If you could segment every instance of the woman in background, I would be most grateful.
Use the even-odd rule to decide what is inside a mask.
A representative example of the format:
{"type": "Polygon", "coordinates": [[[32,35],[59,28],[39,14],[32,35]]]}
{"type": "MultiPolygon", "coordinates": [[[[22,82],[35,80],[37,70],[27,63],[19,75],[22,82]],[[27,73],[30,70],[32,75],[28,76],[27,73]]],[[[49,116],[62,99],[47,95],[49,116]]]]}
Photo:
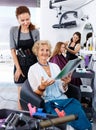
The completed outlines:
{"type": "Polygon", "coordinates": [[[72,35],[74,36],[72,37],[70,42],[65,42],[67,43],[66,50],[67,50],[66,55],[67,60],[72,60],[76,58],[77,58],[79,52],[81,48],[80,41],[81,43],[81,33],[80,32],[76,32],[72,35]]]}
{"type": "Polygon", "coordinates": [[[12,27],[10,30],[10,45],[11,53],[13,58],[14,64],[14,81],[18,86],[18,108],[21,109],[20,102],[19,104],[20,93],[21,87],[23,82],[27,79],[27,75],[30,65],[31,65],[37,62],[37,58],[36,57],[32,52],[32,47],[37,40],[39,40],[39,32],[37,28],[36,30],[35,24],[34,26],[31,22],[31,16],[29,8],[25,6],[20,6],[16,8],[16,17],[18,21],[19,25],[17,26],[12,27]],[[31,60],[30,58],[31,56],[31,60]]]}
{"type": "Polygon", "coordinates": [[[65,48],[66,44],[63,42],[57,42],[57,43],[54,49],[49,61],[53,63],[56,63],[60,68],[62,70],[64,66],[65,66],[68,61],[66,58],[66,49],[65,48]]]}
{"type": "MultiPolygon", "coordinates": [[[[51,62],[56,64],[60,67],[61,71],[67,63],[68,61],[66,57],[66,43],[62,42],[57,42],[52,54],[49,60],[51,62]]],[[[72,76],[71,81],[70,83],[75,85],[79,87],[81,87],[79,86],[83,83],[82,82],[80,78],[73,78],[72,76]]],[[[70,87],[70,93],[72,91],[70,87]]]]}
{"type": "MultiPolygon", "coordinates": [[[[92,52],[92,41],[90,44],[90,39],[92,39],[92,32],[88,32],[90,33],[87,33],[86,38],[86,43],[85,41],[84,46],[85,50],[91,50],[92,52]],[[88,44],[88,45],[87,46],[87,44],[88,44]]],[[[88,68],[88,66],[90,62],[92,55],[93,54],[88,54],[84,56],[85,64],[85,68],[88,68]]]]}

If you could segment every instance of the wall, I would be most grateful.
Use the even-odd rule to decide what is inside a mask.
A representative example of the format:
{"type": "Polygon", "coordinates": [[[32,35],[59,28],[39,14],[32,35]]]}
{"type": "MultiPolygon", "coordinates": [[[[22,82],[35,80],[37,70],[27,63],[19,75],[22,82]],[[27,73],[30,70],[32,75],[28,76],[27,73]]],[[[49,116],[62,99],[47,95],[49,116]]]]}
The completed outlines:
{"type": "MultiPolygon", "coordinates": [[[[10,28],[13,26],[17,26],[19,25],[15,15],[15,11],[17,6],[0,6],[0,63],[3,59],[4,62],[6,59],[10,59],[11,54],[9,53],[11,53],[9,47],[10,49],[9,44],[9,36],[10,28]]],[[[29,7],[31,14],[31,19],[32,23],[36,25],[36,26],[40,28],[40,8],[35,8],[29,7]]]]}
{"type": "MultiPolygon", "coordinates": [[[[83,13],[87,15],[88,13],[89,19],[89,20],[85,22],[82,22],[81,20],[81,24],[77,27],[69,29],[64,29],[66,28],[60,29],[54,29],[53,30],[52,25],[58,23],[59,20],[58,19],[56,16],[57,14],[56,10],[52,9],[49,9],[49,1],[47,0],[41,0],[41,20],[40,29],[41,35],[41,39],[46,39],[50,40],[54,48],[55,43],[58,41],[66,41],[70,39],[75,31],[80,31],[82,35],[82,39],[84,37],[83,30],[84,27],[87,22],[91,22],[94,30],[94,34],[96,34],[96,25],[95,20],[96,16],[94,15],[96,15],[95,10],[96,0],[91,3],[88,5],[87,5],[81,9],[77,10],[80,12],[80,11],[83,12],[81,11],[85,12],[83,13]]],[[[81,42],[84,43],[84,41],[81,42]]]]}
{"type": "MultiPolygon", "coordinates": [[[[0,9],[0,49],[8,49],[9,47],[9,36],[10,28],[13,26],[17,26],[19,25],[17,20],[15,14],[16,7],[1,6],[0,9]]],[[[40,20],[40,16],[39,12],[40,14],[39,8],[34,8],[30,7],[31,16],[31,20],[33,24],[37,25],[38,28],[40,26],[40,22],[39,24],[40,20]]]]}
{"type": "Polygon", "coordinates": [[[94,30],[94,34],[96,35],[96,9],[95,11],[96,5],[96,0],[92,0],[94,1],[82,8],[84,12],[85,13],[89,15],[89,21],[92,25],[94,30]]]}

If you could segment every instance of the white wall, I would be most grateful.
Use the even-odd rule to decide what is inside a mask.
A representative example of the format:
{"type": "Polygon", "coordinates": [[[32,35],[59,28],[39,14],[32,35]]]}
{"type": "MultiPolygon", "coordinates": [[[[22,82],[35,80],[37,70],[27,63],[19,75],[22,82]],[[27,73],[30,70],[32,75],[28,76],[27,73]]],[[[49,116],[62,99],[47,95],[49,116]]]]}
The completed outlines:
{"type": "MultiPolygon", "coordinates": [[[[70,39],[75,31],[80,31],[82,35],[83,38],[84,36],[83,29],[85,25],[87,22],[91,22],[94,30],[94,33],[96,33],[96,13],[95,13],[96,11],[95,10],[96,0],[91,3],[88,5],[87,5],[81,9],[77,10],[80,12],[80,11],[87,15],[88,13],[89,19],[89,20],[85,22],[82,22],[82,20],[80,26],[74,28],[68,29],[65,28],[61,29],[56,29],[52,28],[52,25],[56,24],[56,22],[57,24],[59,20],[56,16],[57,14],[56,10],[52,9],[49,9],[49,0],[41,0],[41,20],[40,29],[41,35],[41,39],[46,39],[50,40],[54,48],[54,44],[55,46],[56,42],[61,41],[65,41],[70,40],[70,39]]],[[[84,41],[81,42],[83,43],[86,41],[82,42],[84,41]]]]}
{"type": "MultiPolygon", "coordinates": [[[[11,54],[10,50],[8,49],[10,49],[9,44],[10,44],[9,41],[9,36],[10,28],[13,26],[17,26],[19,25],[17,20],[15,14],[16,7],[0,6],[0,63],[1,61],[1,60],[6,61],[8,58],[8,56],[10,61],[11,54]]],[[[32,23],[36,25],[36,26],[40,28],[40,8],[33,8],[29,7],[31,14],[31,19],[32,23]]]]}
{"type": "Polygon", "coordinates": [[[88,14],[89,16],[89,21],[92,25],[94,30],[95,35],[96,33],[96,0],[94,0],[94,1],[84,7],[83,8],[84,13],[88,14]]]}
{"type": "MultiPolygon", "coordinates": [[[[15,14],[16,7],[1,6],[0,7],[0,50],[3,49],[8,49],[9,47],[9,36],[10,28],[13,26],[17,26],[19,25],[17,20],[15,14]]],[[[40,27],[40,12],[39,10],[41,9],[37,8],[32,8],[30,7],[31,16],[31,20],[33,24],[37,25],[37,27],[40,27]]]]}

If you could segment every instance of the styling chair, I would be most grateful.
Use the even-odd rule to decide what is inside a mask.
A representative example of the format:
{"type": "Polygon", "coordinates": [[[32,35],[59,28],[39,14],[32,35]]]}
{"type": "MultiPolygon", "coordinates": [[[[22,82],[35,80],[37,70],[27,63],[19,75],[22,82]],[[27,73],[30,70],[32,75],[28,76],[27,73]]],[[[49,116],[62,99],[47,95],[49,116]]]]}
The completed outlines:
{"type": "MultiPolygon", "coordinates": [[[[44,106],[44,102],[43,98],[40,97],[40,96],[33,92],[28,81],[28,78],[23,84],[21,89],[20,96],[20,103],[23,110],[28,111],[29,110],[27,105],[29,104],[27,103],[31,103],[32,105],[37,107],[38,108],[43,108],[44,106]]],[[[67,94],[69,98],[71,96],[73,95],[73,97],[79,100],[80,100],[81,96],[80,97],[80,92],[79,87],[77,87],[73,85],[69,84],[69,86],[68,86],[70,91],[69,94],[67,91],[66,96],[67,94]],[[74,93],[74,92],[77,94],[72,94],[70,96],[70,92],[73,91],[71,92],[74,93]],[[78,95],[77,97],[75,96],[78,95]]],[[[57,129],[62,130],[66,130],[66,123],[62,123],[64,124],[61,124],[55,127],[58,128],[55,130],[59,130],[57,129]]],[[[52,119],[52,118],[56,118],[58,116],[50,115],[49,113],[49,118],[52,119]]]]}
{"type": "MultiPolygon", "coordinates": [[[[38,108],[43,108],[44,104],[44,102],[43,98],[40,97],[40,96],[33,92],[28,81],[28,79],[25,79],[27,80],[23,83],[20,94],[20,103],[23,110],[28,110],[28,105],[27,107],[28,103],[31,103],[32,105],[37,107],[38,108]]],[[[68,86],[68,90],[65,94],[69,97],[68,98],[72,97],[77,99],[78,100],[82,99],[81,98],[81,93],[79,87],[75,86],[76,85],[69,84],[68,86]]]]}

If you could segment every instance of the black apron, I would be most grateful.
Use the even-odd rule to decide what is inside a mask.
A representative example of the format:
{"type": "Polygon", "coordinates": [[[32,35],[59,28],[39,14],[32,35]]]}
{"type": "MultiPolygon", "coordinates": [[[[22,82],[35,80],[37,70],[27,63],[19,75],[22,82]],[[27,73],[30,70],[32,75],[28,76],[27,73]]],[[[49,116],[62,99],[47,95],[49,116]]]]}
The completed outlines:
{"type": "MultiPolygon", "coordinates": [[[[66,57],[68,61],[71,60],[78,58],[77,57],[77,55],[73,54],[68,51],[66,53],[66,57]]],[[[74,50],[74,49],[76,45],[73,47],[72,48],[69,44],[69,48],[68,46],[69,49],[74,50]]]]}
{"type": "MultiPolygon", "coordinates": [[[[20,58],[20,56],[18,57],[18,55],[17,56],[18,58],[20,58],[20,59],[18,59],[19,63],[20,63],[20,59],[21,59],[21,62],[23,62],[23,64],[20,64],[20,67],[21,67],[22,71],[25,76],[24,78],[21,74],[20,78],[18,79],[18,81],[16,81],[14,80],[14,82],[18,84],[18,83],[23,83],[27,79],[27,74],[28,74],[29,67],[32,65],[37,62],[37,59],[36,56],[33,54],[33,52],[32,52],[32,48],[34,44],[34,42],[31,31],[29,31],[29,34],[30,34],[30,39],[27,39],[27,40],[20,40],[21,27],[19,28],[19,31],[18,31],[18,41],[17,41],[17,48],[16,48],[18,53],[18,50],[22,50],[25,56],[25,57],[22,57],[20,58]],[[24,61],[26,61],[25,63],[24,61]],[[29,64],[29,63],[31,63],[29,64]],[[24,59],[23,59],[24,58],[24,59]]],[[[14,74],[16,70],[16,67],[14,66],[14,74]]]]}

